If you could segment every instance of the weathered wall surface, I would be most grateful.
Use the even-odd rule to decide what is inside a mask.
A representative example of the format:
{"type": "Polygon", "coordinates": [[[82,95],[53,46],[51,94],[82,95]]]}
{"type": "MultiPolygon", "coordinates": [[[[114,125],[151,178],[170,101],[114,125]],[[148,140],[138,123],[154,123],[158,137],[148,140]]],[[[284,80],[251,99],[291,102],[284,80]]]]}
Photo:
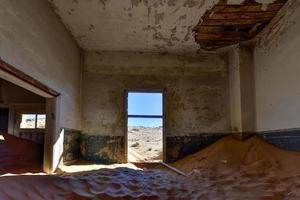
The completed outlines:
{"type": "Polygon", "coordinates": [[[81,75],[80,68],[80,50],[73,39],[52,10],[51,7],[47,1],[35,0],[22,1],[14,0],[2,0],[0,11],[0,53],[1,59],[19,69],[27,74],[49,86],[62,94],[61,115],[61,126],[70,128],[79,129],[81,124],[80,117],[80,79],[81,75]]]}
{"type": "Polygon", "coordinates": [[[299,116],[300,110],[300,95],[299,91],[300,79],[300,68],[299,64],[300,52],[299,48],[300,46],[300,10],[299,1],[289,1],[285,9],[282,10],[272,23],[270,27],[263,32],[260,40],[254,54],[256,91],[257,131],[263,131],[296,128],[300,127],[300,120],[299,116]]]}
{"type": "Polygon", "coordinates": [[[240,67],[241,85],[241,90],[242,120],[243,132],[254,132],[255,130],[255,120],[256,116],[255,97],[254,67],[253,58],[253,46],[240,46],[239,50],[240,52],[240,67]]]}
{"type": "Polygon", "coordinates": [[[64,145],[63,160],[66,163],[71,162],[78,159],[82,158],[82,155],[80,147],[81,147],[82,136],[80,131],[76,130],[68,129],[64,128],[64,142],[63,140],[64,145]]]}
{"type": "Polygon", "coordinates": [[[254,80],[253,47],[251,46],[244,46],[240,45],[235,47],[229,51],[228,55],[229,75],[229,83],[231,123],[232,132],[236,132],[240,133],[251,132],[255,131],[255,95],[254,80]]]}
{"type": "Polygon", "coordinates": [[[240,69],[239,48],[234,48],[229,51],[228,55],[229,75],[229,84],[230,102],[230,106],[231,126],[231,130],[234,132],[241,132],[242,130],[242,117],[241,96],[241,90],[240,69]]]}
{"type": "Polygon", "coordinates": [[[85,156],[91,159],[101,161],[105,158],[106,160],[117,161],[124,159],[124,154],[125,118],[125,101],[126,89],[136,90],[140,89],[155,90],[164,90],[165,94],[165,129],[167,153],[172,152],[173,153],[166,156],[178,157],[183,144],[174,145],[172,138],[177,141],[179,136],[189,142],[189,138],[206,133],[223,133],[229,131],[228,85],[227,72],[226,57],[219,55],[202,55],[187,57],[183,56],[154,54],[155,53],[104,53],[88,52],[85,56],[84,66],[83,87],[83,131],[86,142],[84,152],[85,156]]]}

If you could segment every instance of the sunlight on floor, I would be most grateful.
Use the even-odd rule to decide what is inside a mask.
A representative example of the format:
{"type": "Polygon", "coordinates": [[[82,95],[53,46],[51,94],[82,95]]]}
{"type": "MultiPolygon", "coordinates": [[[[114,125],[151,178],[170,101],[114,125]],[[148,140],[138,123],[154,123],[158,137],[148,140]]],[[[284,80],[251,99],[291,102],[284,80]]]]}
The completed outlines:
{"type": "Polygon", "coordinates": [[[5,139],[3,135],[0,135],[0,140],[3,140],[4,142],[5,139]]]}
{"type": "Polygon", "coordinates": [[[15,176],[40,176],[47,175],[49,174],[43,173],[28,173],[16,174],[8,173],[6,174],[0,175],[0,177],[4,177],[15,176]]]}
{"type": "Polygon", "coordinates": [[[93,164],[83,160],[79,160],[79,161],[73,164],[68,166],[66,165],[60,165],[59,168],[62,172],[67,173],[85,172],[90,171],[102,169],[107,169],[124,168],[128,168],[136,170],[144,170],[142,169],[137,167],[133,164],[129,163],[119,164],[103,165],[99,164],[93,164]]]}

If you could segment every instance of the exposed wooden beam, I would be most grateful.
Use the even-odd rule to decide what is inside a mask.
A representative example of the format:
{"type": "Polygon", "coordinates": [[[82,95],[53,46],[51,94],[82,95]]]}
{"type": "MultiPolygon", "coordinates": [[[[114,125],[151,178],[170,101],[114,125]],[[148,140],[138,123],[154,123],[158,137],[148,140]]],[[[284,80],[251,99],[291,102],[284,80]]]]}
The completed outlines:
{"type": "Polygon", "coordinates": [[[226,12],[228,13],[220,12],[214,13],[213,15],[207,14],[205,14],[203,18],[204,20],[207,19],[223,20],[240,19],[250,19],[267,18],[271,18],[275,16],[277,12],[273,11],[268,11],[266,12],[230,12],[232,13],[226,12]]]}
{"type": "Polygon", "coordinates": [[[226,41],[231,40],[239,40],[241,36],[242,35],[238,32],[219,32],[215,33],[199,33],[196,35],[196,39],[199,40],[222,40],[226,41]]]}
{"type": "Polygon", "coordinates": [[[276,3],[269,4],[266,10],[262,10],[262,4],[258,3],[254,0],[246,0],[241,4],[228,4],[228,0],[221,0],[214,7],[206,12],[202,17],[197,26],[193,30],[195,33],[195,39],[199,44],[202,49],[208,50],[212,50],[227,46],[251,39],[255,37],[274,17],[277,13],[288,0],[278,0],[274,2],[276,3]]]}
{"type": "MultiPolygon", "coordinates": [[[[257,4],[233,5],[220,5],[216,4],[214,8],[207,12],[209,13],[214,12],[258,12],[263,11],[262,8],[262,4],[257,4]]],[[[269,4],[267,10],[265,11],[276,11],[280,10],[284,3],[272,3],[274,4],[269,4]]]]}
{"type": "Polygon", "coordinates": [[[217,26],[215,25],[222,26],[241,25],[249,25],[254,24],[252,25],[259,23],[268,22],[273,18],[267,17],[266,18],[262,18],[244,19],[236,19],[226,20],[228,19],[220,20],[214,20],[208,19],[202,22],[201,25],[208,25],[217,26]]]}

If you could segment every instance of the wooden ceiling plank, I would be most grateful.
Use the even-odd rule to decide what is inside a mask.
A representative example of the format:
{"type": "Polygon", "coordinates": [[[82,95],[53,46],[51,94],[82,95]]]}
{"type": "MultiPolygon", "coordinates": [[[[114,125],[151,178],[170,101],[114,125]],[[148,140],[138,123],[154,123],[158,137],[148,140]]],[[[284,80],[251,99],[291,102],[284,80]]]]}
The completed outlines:
{"type": "Polygon", "coordinates": [[[239,19],[225,20],[227,19],[221,20],[212,20],[208,19],[202,22],[201,25],[205,25],[222,26],[226,26],[243,25],[248,25],[254,24],[252,25],[259,23],[269,22],[272,18],[268,17],[266,18],[262,18],[244,19],[239,19]]]}
{"type": "Polygon", "coordinates": [[[226,0],[220,0],[219,4],[215,5],[211,10],[207,11],[201,19],[197,26],[193,29],[195,33],[195,41],[199,44],[201,49],[208,50],[208,51],[217,49],[231,45],[236,44],[242,41],[246,41],[254,37],[268,24],[287,1],[288,0],[278,0],[273,3],[268,5],[267,11],[262,10],[262,4],[258,3],[253,0],[245,0],[243,4],[235,5],[228,5],[226,0]]]}
{"type": "Polygon", "coordinates": [[[235,34],[213,33],[215,34],[203,33],[199,33],[195,36],[197,40],[211,40],[209,41],[216,40],[226,40],[224,41],[231,40],[238,40],[240,39],[240,35],[237,31],[235,34]]]}
{"type": "MultiPolygon", "coordinates": [[[[213,13],[220,12],[258,12],[263,11],[262,9],[262,5],[260,4],[250,5],[246,4],[248,5],[217,5],[212,9],[207,12],[209,15],[212,11],[213,13]]],[[[265,11],[277,11],[281,9],[284,4],[285,3],[272,3],[274,4],[269,4],[267,10],[265,11]]]]}
{"type": "Polygon", "coordinates": [[[228,20],[233,19],[249,19],[266,18],[271,18],[275,16],[277,12],[272,11],[268,11],[266,12],[243,12],[219,13],[215,13],[211,15],[209,14],[205,14],[203,17],[204,21],[206,19],[213,19],[220,20],[224,19],[228,20]]]}

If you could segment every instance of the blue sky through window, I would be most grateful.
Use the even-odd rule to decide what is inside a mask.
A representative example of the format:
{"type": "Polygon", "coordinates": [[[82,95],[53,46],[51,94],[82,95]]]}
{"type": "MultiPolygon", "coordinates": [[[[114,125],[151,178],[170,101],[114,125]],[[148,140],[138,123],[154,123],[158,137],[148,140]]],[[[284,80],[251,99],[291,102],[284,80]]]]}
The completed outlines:
{"type": "MultiPolygon", "coordinates": [[[[162,93],[151,93],[129,92],[128,95],[128,115],[162,115],[163,111],[163,102],[162,93]]],[[[128,118],[128,126],[138,126],[153,127],[157,127],[162,126],[162,118],[128,118]]]]}

